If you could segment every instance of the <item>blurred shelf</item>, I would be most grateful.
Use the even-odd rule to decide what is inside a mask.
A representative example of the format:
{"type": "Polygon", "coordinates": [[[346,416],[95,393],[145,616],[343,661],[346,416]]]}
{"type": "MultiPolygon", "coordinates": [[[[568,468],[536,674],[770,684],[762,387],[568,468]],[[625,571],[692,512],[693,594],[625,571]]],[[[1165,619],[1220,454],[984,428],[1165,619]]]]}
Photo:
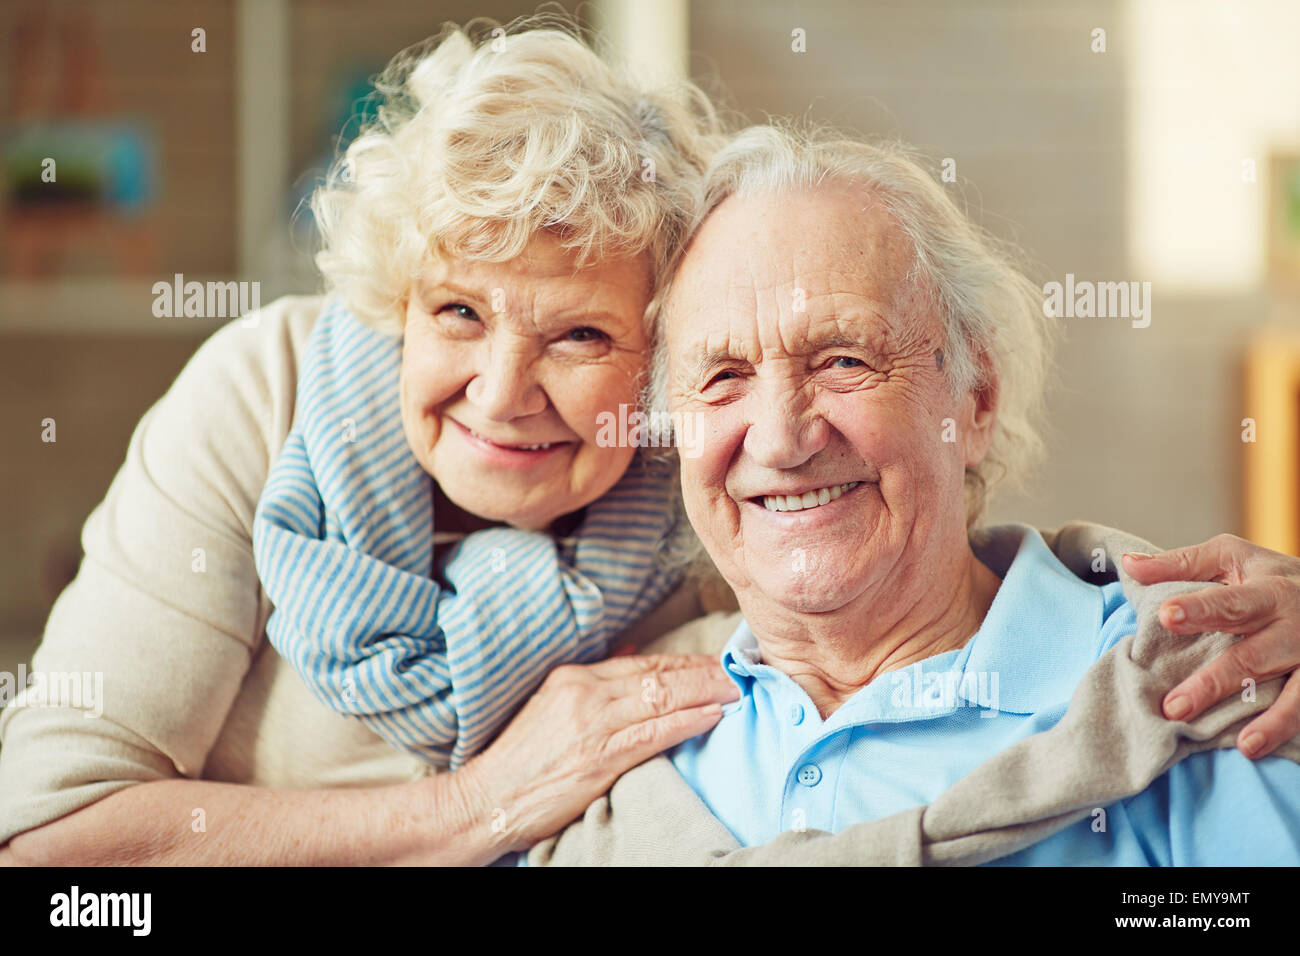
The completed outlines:
{"type": "MultiPolygon", "coordinates": [[[[283,215],[283,192],[288,181],[290,53],[289,0],[237,0],[234,10],[234,60],[236,157],[236,223],[239,275],[184,274],[185,281],[260,280],[262,305],[287,291],[309,287],[295,271],[283,215]]],[[[0,334],[93,334],[98,335],[207,336],[232,318],[156,317],[153,313],[153,283],[173,280],[171,275],[131,277],[69,278],[27,280],[0,279],[0,334]]]]}
{"type": "MultiPolygon", "coordinates": [[[[32,280],[0,281],[0,334],[22,334],[177,335],[190,336],[210,334],[231,319],[186,317],[160,318],[153,314],[154,294],[152,290],[157,277],[32,280]]],[[[221,281],[229,277],[186,276],[186,281],[221,281]]]]}

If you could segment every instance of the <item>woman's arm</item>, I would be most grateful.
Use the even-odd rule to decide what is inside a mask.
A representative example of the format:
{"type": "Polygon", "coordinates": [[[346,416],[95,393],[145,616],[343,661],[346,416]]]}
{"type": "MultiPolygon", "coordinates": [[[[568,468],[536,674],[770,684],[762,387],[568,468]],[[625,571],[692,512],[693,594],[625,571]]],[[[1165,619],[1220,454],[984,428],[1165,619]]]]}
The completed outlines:
{"type": "Polygon", "coordinates": [[[240,693],[251,662],[262,646],[266,612],[251,556],[251,524],[258,493],[292,419],[297,356],[319,308],[319,300],[290,298],[222,328],[200,348],[165,395],[141,419],[131,439],[122,467],[82,530],[83,558],[76,577],[55,603],[30,668],[32,674],[86,675],[96,698],[44,701],[42,706],[10,705],[0,715],[0,844],[126,788],[177,778],[198,779],[240,693]]]}
{"type": "Polygon", "coordinates": [[[711,728],[720,717],[720,702],[737,699],[736,689],[715,660],[702,654],[626,658],[556,669],[491,747],[458,770],[387,787],[331,790],[281,790],[193,780],[166,780],[130,786],[56,821],[14,837],[0,855],[0,863],[24,865],[483,865],[510,851],[526,849],[570,823],[622,773],[659,752],[711,728]]]}
{"type": "Polygon", "coordinates": [[[440,774],[409,783],[377,788],[290,791],[194,780],[168,780],[131,786],[54,822],[14,837],[8,845],[12,864],[104,866],[141,865],[369,865],[436,863],[473,865],[494,860],[490,828],[478,825],[482,813],[466,780],[458,774],[440,774]],[[194,832],[194,810],[203,810],[204,831],[194,832]]]}

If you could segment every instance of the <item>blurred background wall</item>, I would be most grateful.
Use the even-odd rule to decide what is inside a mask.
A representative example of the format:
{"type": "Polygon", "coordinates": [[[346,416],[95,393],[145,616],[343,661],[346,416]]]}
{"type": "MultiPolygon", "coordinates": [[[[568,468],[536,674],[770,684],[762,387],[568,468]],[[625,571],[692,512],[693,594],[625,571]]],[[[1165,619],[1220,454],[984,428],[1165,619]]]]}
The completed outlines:
{"type": "MultiPolygon", "coordinates": [[[[746,117],[797,116],[912,142],[955,175],[952,189],[984,225],[1027,249],[1038,281],[1151,282],[1151,325],[1140,329],[1124,318],[1069,318],[1051,407],[1050,455],[1028,489],[999,499],[992,517],[1051,526],[1076,516],[1123,527],[1169,547],[1225,531],[1247,533],[1271,545],[1296,548],[1300,454],[1299,270],[1300,226],[1300,6],[1280,0],[871,0],[606,0],[567,7],[596,35],[648,70],[688,73],[746,117]]],[[[154,317],[152,285],[180,273],[188,280],[257,280],[263,304],[283,292],[315,291],[309,223],[292,217],[341,139],[355,132],[368,79],[394,52],[435,32],[442,21],[486,16],[503,22],[534,10],[533,3],[387,0],[84,0],[4,0],[0,7],[0,403],[6,441],[0,454],[0,669],[9,669],[34,647],[53,598],[76,570],[79,527],[109,485],[138,417],[165,389],[196,346],[225,320],[154,317]],[[41,181],[41,161],[53,151],[60,157],[56,182],[41,181]],[[41,441],[46,418],[57,422],[57,441],[41,441]]]]}

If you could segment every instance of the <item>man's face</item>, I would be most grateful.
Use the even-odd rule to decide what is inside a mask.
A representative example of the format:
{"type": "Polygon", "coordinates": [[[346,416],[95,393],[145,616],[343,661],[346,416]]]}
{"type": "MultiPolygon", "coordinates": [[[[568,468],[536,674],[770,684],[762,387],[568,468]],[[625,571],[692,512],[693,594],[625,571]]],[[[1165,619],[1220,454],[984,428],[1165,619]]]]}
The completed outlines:
{"type": "Polygon", "coordinates": [[[608,261],[579,270],[574,255],[549,234],[540,234],[519,258],[506,262],[455,259],[436,263],[430,275],[413,287],[406,309],[401,372],[401,409],[408,445],[451,502],[473,515],[536,530],[600,497],[621,478],[636,451],[630,447],[605,447],[598,443],[600,414],[636,404],[648,346],[642,318],[650,294],[651,268],[645,257],[608,261]]]}
{"type": "Polygon", "coordinates": [[[926,560],[965,542],[964,469],[983,458],[994,420],[988,395],[953,397],[940,355],[943,345],[940,323],[931,306],[904,281],[912,262],[911,245],[869,193],[858,187],[834,184],[811,190],[725,200],[708,219],[693,241],[676,277],[666,310],[670,410],[695,417],[699,457],[682,459],[683,492],[689,520],[749,615],[765,603],[805,614],[840,610],[870,588],[899,574],[927,576],[926,560]]]}

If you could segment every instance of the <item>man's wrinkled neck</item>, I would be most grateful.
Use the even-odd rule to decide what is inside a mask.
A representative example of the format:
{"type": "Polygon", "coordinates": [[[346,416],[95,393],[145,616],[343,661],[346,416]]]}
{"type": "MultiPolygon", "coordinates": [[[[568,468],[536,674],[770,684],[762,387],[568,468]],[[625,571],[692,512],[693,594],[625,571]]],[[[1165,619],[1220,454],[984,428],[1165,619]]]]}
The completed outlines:
{"type": "Polygon", "coordinates": [[[881,675],[964,646],[979,629],[1002,581],[982,563],[966,543],[941,569],[933,569],[931,561],[920,556],[903,556],[896,566],[843,607],[829,612],[807,613],[783,607],[748,589],[738,594],[741,610],[759,645],[762,662],[783,671],[805,690],[825,720],[854,694],[881,675]]]}

